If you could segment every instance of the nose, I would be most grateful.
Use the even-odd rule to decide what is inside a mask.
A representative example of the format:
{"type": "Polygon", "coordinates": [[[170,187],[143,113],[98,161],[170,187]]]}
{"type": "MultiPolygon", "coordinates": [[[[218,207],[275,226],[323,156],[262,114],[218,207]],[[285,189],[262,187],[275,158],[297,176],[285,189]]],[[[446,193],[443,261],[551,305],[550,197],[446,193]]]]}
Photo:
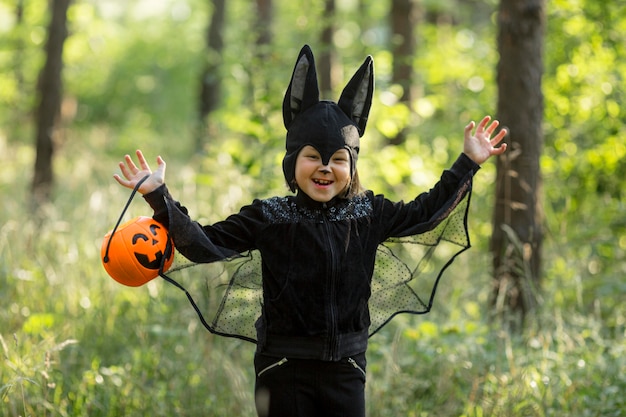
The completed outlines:
{"type": "Polygon", "coordinates": [[[331,171],[328,166],[329,165],[324,165],[320,167],[319,171],[324,174],[329,174],[331,171]]]}

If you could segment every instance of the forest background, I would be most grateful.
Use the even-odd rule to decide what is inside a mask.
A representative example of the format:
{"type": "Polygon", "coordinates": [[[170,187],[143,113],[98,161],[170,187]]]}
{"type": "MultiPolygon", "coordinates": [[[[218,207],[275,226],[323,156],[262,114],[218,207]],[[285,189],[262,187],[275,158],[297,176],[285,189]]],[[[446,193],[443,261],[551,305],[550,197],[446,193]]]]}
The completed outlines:
{"type": "MultiPolygon", "coordinates": [[[[76,0],[70,5],[64,55],[64,94],[55,141],[55,185],[50,202],[34,213],[29,208],[33,172],[37,76],[43,64],[49,11],[46,0],[17,1],[24,11],[17,25],[15,0],[0,0],[0,351],[0,416],[118,416],[122,415],[253,416],[252,344],[213,336],[203,329],[183,293],[158,279],[140,288],[124,288],[107,277],[100,260],[101,237],[113,226],[129,194],[111,180],[119,159],[141,147],[152,162],[158,153],[168,161],[168,185],[200,221],[218,221],[252,199],[286,193],[280,166],[285,141],[280,106],[298,50],[306,42],[318,53],[324,1],[274,1],[273,39],[259,61],[256,45],[255,9],[245,0],[226,1],[223,53],[219,57],[206,54],[206,29],[214,10],[201,0],[76,0]],[[220,60],[221,100],[198,147],[197,107],[200,75],[207,64],[220,60]]],[[[619,2],[600,0],[547,1],[543,85],[545,103],[542,156],[544,232],[542,287],[537,289],[539,304],[522,333],[507,332],[494,320],[490,300],[492,277],[489,247],[496,166],[491,161],[477,174],[470,216],[471,250],[460,256],[444,276],[432,312],[425,316],[400,316],[372,339],[368,357],[368,408],[370,416],[626,416],[626,310],[626,220],[623,196],[626,185],[625,83],[626,71],[626,10],[619,2]]],[[[391,80],[389,1],[340,0],[335,11],[336,30],[331,43],[339,60],[338,90],[368,54],[374,56],[377,90],[359,164],[363,183],[393,199],[408,198],[430,187],[461,150],[463,125],[496,109],[496,0],[420,1],[413,65],[417,95],[410,108],[398,101],[398,90],[391,80]],[[407,133],[405,142],[391,146],[389,142],[400,131],[407,133]]],[[[145,203],[136,200],[126,217],[151,214],[145,203]]]]}

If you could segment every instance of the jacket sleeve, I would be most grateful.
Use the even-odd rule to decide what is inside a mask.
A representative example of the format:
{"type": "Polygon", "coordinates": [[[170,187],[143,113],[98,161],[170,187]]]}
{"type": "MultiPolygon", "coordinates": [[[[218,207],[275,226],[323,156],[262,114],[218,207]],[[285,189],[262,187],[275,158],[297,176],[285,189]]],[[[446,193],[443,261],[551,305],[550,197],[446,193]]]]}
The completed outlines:
{"type": "Polygon", "coordinates": [[[145,199],[154,211],[153,218],[167,228],[177,250],[189,260],[199,263],[208,263],[238,257],[241,253],[254,248],[254,239],[257,234],[256,229],[260,223],[258,212],[253,205],[243,208],[239,214],[230,216],[227,220],[211,225],[203,226],[189,217],[188,210],[177,201],[173,199],[165,184],[154,191],[145,195],[145,199]]]}
{"type": "Polygon", "coordinates": [[[481,167],[464,154],[461,154],[454,163],[450,169],[444,171],[438,183],[430,190],[419,195],[413,200],[409,202],[392,202],[386,199],[382,203],[382,221],[384,225],[384,233],[382,240],[392,237],[403,237],[423,233],[433,229],[451,213],[456,206],[467,194],[471,193],[472,177],[481,167]]]}

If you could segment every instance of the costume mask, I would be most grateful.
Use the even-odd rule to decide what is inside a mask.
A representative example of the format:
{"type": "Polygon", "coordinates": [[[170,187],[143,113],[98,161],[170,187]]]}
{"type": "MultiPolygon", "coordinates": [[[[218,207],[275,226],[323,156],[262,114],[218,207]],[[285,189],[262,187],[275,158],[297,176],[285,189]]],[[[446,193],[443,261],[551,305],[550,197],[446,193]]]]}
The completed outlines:
{"type": "Polygon", "coordinates": [[[295,164],[298,153],[306,145],[313,146],[320,153],[323,163],[327,164],[334,153],[340,149],[347,149],[351,157],[351,176],[354,175],[360,144],[360,138],[364,133],[371,104],[374,86],[373,75],[373,60],[369,55],[344,89],[338,102],[319,99],[319,90],[313,54],[309,46],[305,45],[300,52],[283,103],[283,113],[284,123],[287,130],[286,141],[286,154],[283,160],[283,170],[287,183],[292,191],[296,192],[295,175],[295,164]]]}

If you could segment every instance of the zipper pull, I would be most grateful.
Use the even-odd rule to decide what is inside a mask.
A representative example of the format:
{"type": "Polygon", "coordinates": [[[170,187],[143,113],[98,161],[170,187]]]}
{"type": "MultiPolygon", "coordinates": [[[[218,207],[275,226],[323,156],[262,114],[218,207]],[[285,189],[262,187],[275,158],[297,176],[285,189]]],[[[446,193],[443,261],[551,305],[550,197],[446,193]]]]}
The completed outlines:
{"type": "Polygon", "coordinates": [[[279,367],[288,362],[288,359],[285,357],[280,360],[266,367],[259,372],[257,376],[259,377],[266,372],[274,368],[279,367]]]}
{"type": "Polygon", "coordinates": [[[366,376],[366,373],[353,358],[350,357],[347,359],[350,364],[352,364],[353,367],[358,370],[365,376],[366,376]]]}

